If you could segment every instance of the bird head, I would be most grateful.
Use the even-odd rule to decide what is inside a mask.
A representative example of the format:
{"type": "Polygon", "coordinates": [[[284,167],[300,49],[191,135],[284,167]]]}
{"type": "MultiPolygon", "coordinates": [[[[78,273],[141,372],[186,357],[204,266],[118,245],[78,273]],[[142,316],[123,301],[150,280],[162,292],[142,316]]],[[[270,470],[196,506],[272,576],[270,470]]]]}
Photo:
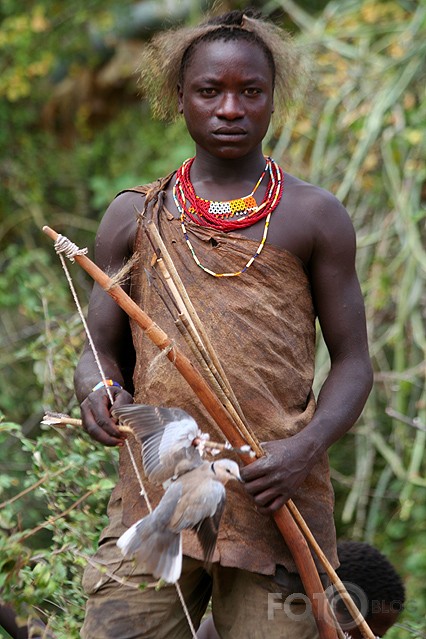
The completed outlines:
{"type": "Polygon", "coordinates": [[[222,459],[212,463],[211,468],[217,477],[220,482],[225,485],[229,480],[237,480],[243,482],[242,477],[241,479],[239,468],[236,462],[229,459],[222,459]]]}

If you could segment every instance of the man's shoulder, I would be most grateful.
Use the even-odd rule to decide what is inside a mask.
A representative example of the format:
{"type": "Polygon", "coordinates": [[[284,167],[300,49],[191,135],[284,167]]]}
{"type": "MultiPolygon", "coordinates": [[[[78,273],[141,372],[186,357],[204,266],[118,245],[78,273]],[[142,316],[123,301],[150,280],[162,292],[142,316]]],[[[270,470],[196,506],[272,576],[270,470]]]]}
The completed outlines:
{"type": "Polygon", "coordinates": [[[104,214],[100,222],[97,233],[96,240],[97,246],[102,246],[106,247],[105,252],[109,250],[119,253],[127,254],[132,252],[137,226],[137,221],[144,208],[144,204],[145,194],[135,191],[131,191],[125,190],[116,196],[109,205],[104,214]]]}
{"type": "Polygon", "coordinates": [[[342,232],[351,232],[352,224],[349,214],[345,207],[339,199],[329,191],[319,186],[300,179],[289,174],[285,174],[287,181],[286,199],[288,206],[288,210],[292,212],[298,220],[300,224],[305,225],[313,231],[316,236],[326,234],[331,237],[342,232]]]}
{"type": "Polygon", "coordinates": [[[134,187],[123,190],[118,193],[111,202],[107,209],[106,214],[117,211],[122,212],[133,210],[133,214],[135,211],[135,206],[138,211],[142,208],[146,195],[146,188],[142,187],[134,187]]]}
{"type": "Polygon", "coordinates": [[[313,207],[317,210],[319,206],[323,207],[324,206],[335,208],[338,210],[345,211],[345,208],[338,198],[326,189],[320,186],[301,179],[289,173],[285,172],[284,175],[284,187],[288,195],[303,201],[305,203],[313,207]]]}
{"type": "Polygon", "coordinates": [[[143,213],[149,200],[156,201],[160,192],[165,190],[172,174],[156,180],[148,184],[129,187],[119,192],[112,201],[108,207],[102,219],[98,229],[97,238],[97,244],[101,244],[106,246],[114,244],[119,252],[121,245],[123,251],[128,251],[132,252],[133,249],[138,220],[143,213]]]}
{"type": "Polygon", "coordinates": [[[285,248],[300,258],[306,265],[310,262],[313,252],[320,249],[326,252],[330,250],[330,245],[336,245],[341,242],[345,245],[352,242],[353,232],[353,226],[347,211],[341,202],[330,191],[285,172],[284,177],[284,191],[278,214],[271,228],[270,241],[276,245],[285,248]]]}
{"type": "Polygon", "coordinates": [[[127,187],[118,193],[117,192],[116,198],[120,198],[127,195],[127,197],[131,196],[132,194],[136,194],[144,197],[147,196],[148,198],[153,196],[166,189],[171,179],[175,172],[174,171],[165,176],[160,177],[153,181],[142,185],[136,185],[127,187]]]}
{"type": "Polygon", "coordinates": [[[117,193],[107,210],[107,214],[109,211],[116,212],[123,212],[132,211],[134,213],[140,211],[146,200],[157,199],[159,193],[166,190],[172,176],[174,172],[148,183],[140,185],[129,186],[117,193]]]}

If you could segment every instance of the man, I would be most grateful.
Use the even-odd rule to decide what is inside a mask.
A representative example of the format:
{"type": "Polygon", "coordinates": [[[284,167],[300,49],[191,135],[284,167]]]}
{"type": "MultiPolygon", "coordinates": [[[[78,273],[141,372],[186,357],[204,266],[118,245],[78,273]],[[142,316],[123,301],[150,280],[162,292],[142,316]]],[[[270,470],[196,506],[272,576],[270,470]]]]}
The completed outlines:
{"type": "MultiPolygon", "coordinates": [[[[375,548],[367,543],[351,541],[340,541],[337,546],[340,565],[336,572],[345,585],[372,631],[378,637],[382,637],[395,624],[399,614],[403,609],[405,598],[405,590],[401,579],[395,569],[386,557],[375,548]]],[[[343,602],[335,592],[330,592],[330,597],[337,620],[350,639],[363,639],[363,636],[343,602]]],[[[198,639],[219,639],[211,615],[203,623],[197,635],[198,639]]]]}
{"type": "MultiPolygon", "coordinates": [[[[363,301],[355,270],[355,235],[346,210],[330,193],[288,174],[262,152],[262,143],[274,110],[283,112],[295,97],[295,84],[301,72],[300,60],[291,42],[273,25],[236,10],[199,27],[163,34],[153,42],[143,63],[147,89],[161,115],[171,115],[175,103],[195,143],[196,155],[176,172],[154,184],[120,194],[109,207],[101,223],[96,242],[96,261],[102,269],[116,272],[135,251],[138,257],[127,291],[170,336],[180,339],[155,292],[148,286],[145,270],[151,267],[152,249],[143,230],[146,219],[153,218],[216,350],[249,424],[263,443],[266,455],[241,471],[246,487],[230,488],[211,568],[204,567],[202,553],[192,532],[184,537],[184,561],[180,586],[193,622],[197,628],[211,595],[216,628],[223,639],[238,637],[317,637],[314,620],[305,612],[303,602],[295,602],[292,616],[279,609],[268,615],[271,592],[285,596],[302,588],[295,564],[270,515],[293,497],[330,561],[337,566],[333,520],[333,501],[326,450],[356,422],[371,388],[372,376],[368,352],[363,301]],[[331,367],[316,404],[312,391],[317,316],[330,354],[331,367]],[[144,212],[136,221],[135,210],[144,212]]],[[[89,597],[82,636],[89,638],[169,637],[173,639],[192,636],[174,586],[159,588],[141,567],[122,560],[115,543],[120,534],[146,512],[126,449],[120,451],[120,479],[109,504],[110,526],[103,532],[96,560],[102,569],[86,568],[84,584],[89,597]]],[[[132,401],[185,408],[211,436],[219,437],[211,420],[172,366],[157,354],[152,344],[96,284],[90,299],[88,323],[116,407],[132,401]]],[[[110,416],[110,402],[89,347],[85,349],[74,377],[85,428],[94,439],[106,445],[123,446],[123,436],[110,416]]],[[[162,496],[149,485],[148,492],[154,506],[162,496]]]]}

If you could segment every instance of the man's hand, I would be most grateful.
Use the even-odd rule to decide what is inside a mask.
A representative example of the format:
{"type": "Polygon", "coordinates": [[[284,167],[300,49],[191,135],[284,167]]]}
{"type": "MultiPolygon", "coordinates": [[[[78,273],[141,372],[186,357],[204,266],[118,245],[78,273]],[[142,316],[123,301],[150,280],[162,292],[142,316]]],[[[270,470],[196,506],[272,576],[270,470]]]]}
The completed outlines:
{"type": "Polygon", "coordinates": [[[300,434],[286,439],[263,443],[262,447],[265,452],[265,456],[248,465],[241,470],[241,476],[244,481],[244,485],[248,493],[253,497],[258,509],[262,514],[271,515],[283,505],[292,497],[303,482],[313,464],[312,450],[307,453],[306,443],[300,434]]]}
{"type": "MultiPolygon", "coordinates": [[[[83,422],[83,426],[87,433],[95,440],[107,446],[123,446],[127,435],[118,429],[116,420],[111,417],[111,403],[106,388],[102,388],[90,393],[81,405],[81,415],[83,422]]],[[[107,387],[113,397],[113,405],[116,407],[134,402],[132,397],[126,390],[115,387],[107,387]]]]}

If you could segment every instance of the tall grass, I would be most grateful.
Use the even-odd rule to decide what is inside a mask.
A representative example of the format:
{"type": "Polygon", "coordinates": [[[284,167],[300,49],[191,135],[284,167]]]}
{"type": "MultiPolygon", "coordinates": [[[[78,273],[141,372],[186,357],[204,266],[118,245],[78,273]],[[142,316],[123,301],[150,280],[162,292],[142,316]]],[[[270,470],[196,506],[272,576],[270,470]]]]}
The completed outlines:
{"type": "MultiPolygon", "coordinates": [[[[407,582],[409,603],[404,623],[409,629],[394,628],[389,636],[400,639],[417,630],[425,632],[426,594],[426,481],[424,456],[426,443],[426,334],[426,222],[425,199],[426,103],[425,98],[426,46],[426,3],[350,1],[329,3],[321,16],[315,20],[291,0],[281,0],[279,4],[300,28],[300,39],[312,54],[312,85],[308,105],[294,116],[275,141],[272,152],[290,171],[335,193],[347,206],[356,228],[358,240],[358,272],[365,297],[371,354],[375,369],[375,384],[366,408],[356,428],[332,452],[338,511],[337,527],[341,534],[368,541],[381,547],[397,565],[407,582]]],[[[318,354],[318,384],[329,367],[325,345],[320,343],[318,354]]]]}

